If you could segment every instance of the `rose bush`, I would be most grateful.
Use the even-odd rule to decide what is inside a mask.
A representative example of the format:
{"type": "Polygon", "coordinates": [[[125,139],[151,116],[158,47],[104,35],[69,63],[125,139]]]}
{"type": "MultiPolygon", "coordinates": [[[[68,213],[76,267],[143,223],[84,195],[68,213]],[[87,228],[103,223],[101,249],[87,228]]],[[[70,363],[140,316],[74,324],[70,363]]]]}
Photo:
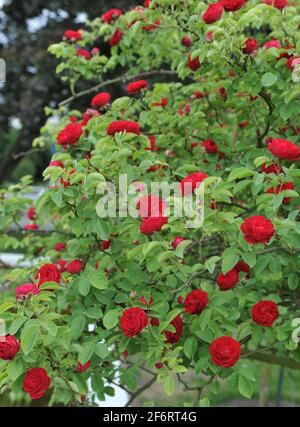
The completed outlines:
{"type": "Polygon", "coordinates": [[[72,95],[55,108],[45,108],[49,119],[33,145],[41,148],[56,143],[57,150],[43,176],[50,186],[33,206],[26,194],[30,191],[31,177],[24,177],[20,183],[1,190],[1,246],[5,251],[20,250],[28,262],[26,267],[1,270],[2,282],[9,284],[13,292],[1,294],[0,315],[5,324],[5,333],[0,333],[0,391],[26,392],[33,400],[48,395],[50,404],[93,405],[96,396],[101,400],[114,393],[113,384],[117,381],[135,397],[139,391],[139,378],[146,369],[150,385],[157,380],[171,396],[176,384],[183,384],[185,390],[198,390],[201,396],[196,405],[207,406],[223,380],[247,398],[251,397],[255,380],[250,358],[300,369],[298,342],[292,339],[293,322],[299,308],[299,278],[300,232],[299,213],[300,105],[299,98],[300,8],[297,2],[267,2],[256,0],[224,0],[209,5],[203,1],[152,0],[129,11],[111,10],[86,24],[79,32],[67,29],[60,42],[48,48],[60,61],[56,72],[70,85],[72,95]],[[175,182],[183,197],[196,197],[204,186],[204,223],[191,229],[186,214],[179,218],[172,214],[175,195],[166,200],[151,196],[158,214],[148,209],[139,193],[153,181],[175,182]],[[108,181],[117,184],[124,173],[135,190],[129,194],[139,212],[136,217],[120,215],[104,218],[98,212],[101,189],[108,181]],[[100,37],[111,47],[109,55],[103,55],[95,45],[100,37]],[[118,99],[109,94],[113,83],[122,83],[123,91],[118,99]],[[86,99],[86,111],[76,110],[77,99],[86,99]],[[186,384],[186,372],[193,372],[193,383],[186,384]],[[20,221],[27,212],[30,223],[23,227],[20,221]],[[80,93],[76,88],[85,82],[87,88],[80,93]]]}

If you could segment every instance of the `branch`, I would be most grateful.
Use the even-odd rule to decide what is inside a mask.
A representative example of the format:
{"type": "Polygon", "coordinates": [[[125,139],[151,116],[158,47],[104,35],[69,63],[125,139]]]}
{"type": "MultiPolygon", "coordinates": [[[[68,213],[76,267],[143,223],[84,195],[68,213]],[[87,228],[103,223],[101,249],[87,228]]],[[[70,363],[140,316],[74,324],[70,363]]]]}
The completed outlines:
{"type": "Polygon", "coordinates": [[[169,70],[151,70],[153,71],[144,72],[133,76],[129,76],[123,75],[114,79],[108,80],[101,83],[93,87],[80,92],[74,95],[63,101],[59,105],[59,108],[83,96],[87,95],[96,91],[106,86],[111,85],[116,83],[125,82],[142,78],[145,78],[157,75],[166,75],[175,77],[179,77],[177,73],[169,70]]]}
{"type": "Polygon", "coordinates": [[[12,156],[14,160],[16,160],[22,157],[24,157],[33,153],[41,152],[46,150],[49,147],[43,147],[45,148],[41,148],[31,149],[27,151],[22,152],[15,154],[12,156]]]}
{"type": "Polygon", "coordinates": [[[156,376],[150,380],[142,387],[139,389],[134,393],[133,393],[131,397],[125,406],[125,407],[129,407],[137,397],[141,394],[153,384],[156,380],[156,376]]]}
{"type": "Polygon", "coordinates": [[[247,354],[243,357],[253,360],[255,360],[263,362],[270,364],[275,364],[284,367],[297,370],[300,370],[300,363],[288,357],[282,356],[278,356],[274,354],[266,353],[252,353],[248,355],[247,354]]]}
{"type": "Polygon", "coordinates": [[[258,131],[257,140],[257,144],[258,148],[262,148],[263,144],[262,143],[264,138],[265,138],[269,131],[271,122],[271,116],[273,112],[274,107],[272,103],[271,98],[269,94],[263,90],[262,89],[259,93],[259,96],[264,100],[268,107],[269,111],[267,122],[265,129],[261,135],[258,131]]]}

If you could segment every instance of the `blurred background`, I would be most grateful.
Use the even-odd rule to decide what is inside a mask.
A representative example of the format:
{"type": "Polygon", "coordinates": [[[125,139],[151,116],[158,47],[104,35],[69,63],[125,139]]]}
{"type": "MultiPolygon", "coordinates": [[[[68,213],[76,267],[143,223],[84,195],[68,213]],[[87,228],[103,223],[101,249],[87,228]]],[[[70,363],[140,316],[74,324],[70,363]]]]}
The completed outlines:
{"type": "MultiPolygon", "coordinates": [[[[61,40],[65,29],[80,29],[86,20],[99,16],[108,9],[114,7],[125,10],[142,3],[142,0],[137,1],[117,0],[32,0],[28,1],[12,0],[0,0],[0,57],[6,61],[7,74],[6,83],[0,86],[0,180],[1,186],[17,181],[24,175],[32,175],[38,190],[44,168],[49,164],[51,156],[49,149],[31,151],[32,141],[37,137],[45,121],[44,106],[56,107],[56,103],[69,96],[69,90],[55,74],[56,62],[55,58],[47,53],[48,46],[61,40]]],[[[221,391],[217,397],[212,396],[213,405],[221,406],[298,406],[300,401],[299,383],[300,375],[297,371],[264,364],[254,361],[257,384],[254,398],[249,401],[237,398],[233,388],[225,381],[221,385],[221,391]]],[[[143,395],[134,405],[177,406],[187,402],[192,405],[196,397],[193,393],[182,393],[182,386],[178,383],[174,397],[168,398],[161,390],[161,386],[155,385],[143,395]]],[[[0,396],[0,406],[13,405],[30,405],[29,401],[20,402],[20,396],[10,395],[0,396]]],[[[119,390],[115,399],[107,403],[116,406],[123,406],[126,399],[119,390]]],[[[73,106],[83,111],[86,107],[86,100],[84,99],[73,106]]],[[[108,47],[99,40],[99,48],[105,53],[108,47]]],[[[40,400],[38,404],[44,407],[48,397],[40,400]]],[[[9,254],[9,261],[14,262],[13,254],[9,254]]],[[[110,89],[118,95],[118,87],[110,89]]],[[[148,378],[142,378],[143,383],[148,378]]]]}

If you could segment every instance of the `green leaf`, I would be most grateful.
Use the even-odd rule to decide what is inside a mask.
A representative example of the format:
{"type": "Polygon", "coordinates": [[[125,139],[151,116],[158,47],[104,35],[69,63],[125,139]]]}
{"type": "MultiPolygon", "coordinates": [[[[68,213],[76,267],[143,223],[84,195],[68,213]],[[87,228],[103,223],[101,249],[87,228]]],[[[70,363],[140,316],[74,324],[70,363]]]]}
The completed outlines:
{"type": "Polygon", "coordinates": [[[278,76],[276,74],[269,72],[268,72],[263,75],[261,80],[263,85],[263,86],[268,87],[273,86],[278,80],[278,76]]]}
{"type": "Polygon", "coordinates": [[[197,341],[194,337],[190,337],[185,340],[183,350],[185,355],[190,359],[192,359],[197,349],[197,341]]]}
{"type": "Polygon", "coordinates": [[[252,382],[247,378],[242,375],[240,375],[238,381],[238,389],[242,396],[247,397],[245,398],[249,399],[252,397],[253,391],[253,382],[252,382]]]}
{"type": "Polygon", "coordinates": [[[168,396],[172,396],[172,395],[174,391],[175,385],[174,378],[171,376],[169,376],[165,379],[164,384],[164,388],[165,392],[168,396]]]}
{"type": "Polygon", "coordinates": [[[231,254],[226,256],[222,259],[222,270],[223,274],[225,274],[233,268],[237,263],[239,259],[239,255],[235,254],[231,254]]]}
{"type": "Polygon", "coordinates": [[[1,314],[9,310],[14,307],[15,307],[15,302],[9,301],[7,301],[0,305],[0,314],[1,314]]]}
{"type": "Polygon", "coordinates": [[[24,328],[21,335],[21,348],[25,355],[29,354],[31,352],[35,345],[39,335],[39,327],[37,323],[33,323],[35,324],[31,324],[31,326],[27,327],[24,328]]]}
{"type": "Polygon", "coordinates": [[[23,372],[23,364],[21,359],[15,359],[11,361],[8,363],[7,374],[10,380],[15,381],[23,372]]]}
{"type": "Polygon", "coordinates": [[[198,322],[200,326],[201,330],[204,330],[207,326],[211,317],[212,313],[212,310],[209,308],[205,308],[201,313],[198,319],[198,322]]]}
{"type": "Polygon", "coordinates": [[[10,327],[9,331],[11,335],[15,335],[19,330],[23,324],[27,321],[27,318],[24,316],[19,316],[13,321],[10,327]]]}
{"type": "Polygon", "coordinates": [[[85,327],[85,317],[81,315],[76,317],[71,321],[71,333],[74,338],[79,338],[83,331],[85,327]]]}
{"type": "Polygon", "coordinates": [[[95,348],[95,344],[93,343],[90,342],[83,344],[82,349],[79,355],[79,362],[83,365],[85,365],[92,357],[94,353],[95,348]]]}
{"type": "Polygon", "coordinates": [[[118,310],[110,310],[104,315],[103,319],[103,323],[106,329],[113,329],[118,323],[120,314],[118,310]]]}
{"type": "Polygon", "coordinates": [[[104,272],[100,270],[96,270],[96,271],[89,272],[88,277],[91,284],[91,285],[97,289],[103,290],[108,288],[108,280],[104,272]]]}
{"type": "Polygon", "coordinates": [[[230,175],[229,173],[228,182],[229,182],[249,176],[252,176],[256,173],[244,167],[240,167],[231,171],[230,175]]]}

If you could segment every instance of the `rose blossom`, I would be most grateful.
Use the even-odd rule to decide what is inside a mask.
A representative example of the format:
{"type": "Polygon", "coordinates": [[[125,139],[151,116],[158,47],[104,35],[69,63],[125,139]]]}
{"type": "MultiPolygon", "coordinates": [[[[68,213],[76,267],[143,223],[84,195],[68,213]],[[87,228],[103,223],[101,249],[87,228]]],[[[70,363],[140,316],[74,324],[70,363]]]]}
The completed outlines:
{"type": "Polygon", "coordinates": [[[39,399],[44,396],[45,392],[49,387],[51,383],[51,379],[48,375],[45,369],[41,368],[32,368],[27,371],[24,378],[22,387],[25,392],[28,393],[31,399],[39,399]]]}
{"type": "Polygon", "coordinates": [[[274,227],[271,221],[263,216],[257,216],[253,216],[246,219],[244,221],[240,228],[243,234],[244,234],[244,238],[248,243],[253,244],[263,243],[266,244],[270,242],[275,233],[274,227]]]}
{"type": "Polygon", "coordinates": [[[199,314],[205,309],[208,304],[208,293],[199,289],[197,289],[190,292],[185,299],[184,304],[184,308],[185,312],[192,314],[199,314]]]}
{"type": "Polygon", "coordinates": [[[16,336],[9,335],[5,336],[0,336],[0,359],[5,360],[13,360],[16,355],[19,351],[20,347],[20,345],[18,341],[15,337],[16,336]]]}
{"type": "Polygon", "coordinates": [[[135,306],[134,308],[129,308],[124,311],[120,320],[120,325],[124,335],[128,337],[134,336],[140,333],[148,324],[148,317],[144,310],[135,306]]]}
{"type": "Polygon", "coordinates": [[[276,303],[272,301],[260,301],[253,306],[251,311],[253,320],[257,325],[262,326],[271,327],[276,320],[279,316],[279,313],[278,308],[276,303]]]}
{"type": "Polygon", "coordinates": [[[220,366],[224,368],[230,368],[236,364],[240,356],[241,352],[240,343],[231,337],[226,336],[222,336],[222,337],[215,339],[210,346],[209,349],[212,361],[215,365],[220,366]]]}

